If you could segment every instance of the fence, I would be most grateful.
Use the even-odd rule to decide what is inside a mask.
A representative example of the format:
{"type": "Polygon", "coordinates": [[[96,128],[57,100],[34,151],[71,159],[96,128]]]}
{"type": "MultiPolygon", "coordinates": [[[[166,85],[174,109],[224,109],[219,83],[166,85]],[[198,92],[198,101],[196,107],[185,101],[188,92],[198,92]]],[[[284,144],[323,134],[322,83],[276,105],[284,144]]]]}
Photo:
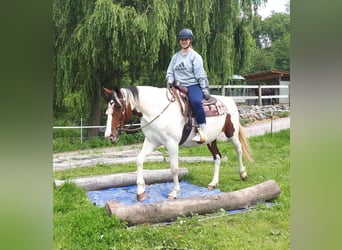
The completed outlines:
{"type": "MultiPolygon", "coordinates": [[[[83,126],[83,120],[81,117],[80,126],[54,126],[53,129],[79,129],[80,131],[80,140],[82,144],[84,138],[83,134],[83,130],[85,129],[92,128],[97,128],[105,130],[106,126],[83,126]]],[[[127,127],[133,126],[138,127],[141,125],[139,124],[130,124],[128,125],[124,125],[127,127]]]]}
{"type": "MultiPolygon", "coordinates": [[[[211,91],[212,94],[219,94],[225,96],[229,95],[231,97],[237,102],[246,102],[246,100],[258,100],[259,107],[263,105],[262,100],[267,99],[275,99],[279,98],[285,100],[282,102],[290,104],[290,86],[288,85],[210,85],[209,87],[211,91]],[[268,90],[270,89],[279,89],[278,93],[279,91],[280,93],[280,89],[287,89],[286,94],[271,95],[268,93],[264,93],[267,92],[262,90],[268,90]],[[249,95],[246,95],[246,90],[250,90],[248,89],[257,89],[258,91],[257,90],[258,95],[253,96],[249,95]],[[238,95],[231,94],[231,89],[236,89],[241,91],[238,91],[238,95]]],[[[248,94],[252,92],[248,91],[248,94]]]]}
{"type": "MultiPolygon", "coordinates": [[[[259,106],[262,106],[262,100],[267,99],[284,98],[288,100],[287,104],[290,104],[289,85],[210,85],[211,94],[220,94],[224,96],[228,93],[231,93],[230,89],[238,89],[243,91],[238,91],[244,95],[231,95],[235,102],[246,102],[246,100],[258,100],[259,106]],[[263,89],[277,89],[275,88],[282,89],[288,89],[288,94],[282,95],[263,95],[263,89]],[[252,96],[246,95],[246,89],[258,89],[258,96],[252,96]]],[[[81,144],[83,141],[83,129],[94,128],[105,129],[107,126],[83,126],[83,120],[81,117],[80,126],[54,126],[53,129],[80,129],[80,136],[81,144]]],[[[125,126],[134,126],[138,127],[141,124],[131,124],[125,126]]]]}

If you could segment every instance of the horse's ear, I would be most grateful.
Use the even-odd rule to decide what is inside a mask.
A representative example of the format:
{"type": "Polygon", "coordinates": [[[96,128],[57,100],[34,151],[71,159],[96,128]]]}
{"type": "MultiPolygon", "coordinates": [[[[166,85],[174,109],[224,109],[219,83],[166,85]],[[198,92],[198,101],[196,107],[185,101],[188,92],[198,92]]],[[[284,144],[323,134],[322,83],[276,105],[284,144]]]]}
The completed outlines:
{"type": "Polygon", "coordinates": [[[104,87],[103,88],[104,93],[108,96],[112,95],[113,91],[104,87]]]}

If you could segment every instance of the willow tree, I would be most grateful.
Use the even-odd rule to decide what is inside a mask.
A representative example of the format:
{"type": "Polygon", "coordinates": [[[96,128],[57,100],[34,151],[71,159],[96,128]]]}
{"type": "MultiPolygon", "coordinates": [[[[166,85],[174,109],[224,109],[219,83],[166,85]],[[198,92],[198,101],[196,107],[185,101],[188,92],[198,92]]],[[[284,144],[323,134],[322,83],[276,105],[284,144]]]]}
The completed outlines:
{"type": "Polygon", "coordinates": [[[94,1],[78,0],[53,0],[53,21],[55,29],[55,104],[77,111],[85,120],[88,125],[99,125],[101,120],[101,84],[108,87],[144,84],[159,86],[165,86],[165,72],[171,56],[179,47],[176,37],[179,30],[185,27],[191,28],[195,34],[194,47],[203,56],[205,67],[213,83],[224,83],[235,69],[248,66],[248,50],[253,40],[250,37],[251,19],[256,8],[264,1],[260,0],[188,0],[180,1],[158,0],[98,0],[94,1]]]}
{"type": "Polygon", "coordinates": [[[162,0],[168,5],[167,26],[166,28],[167,36],[166,40],[160,40],[158,56],[158,60],[149,67],[146,73],[145,81],[139,84],[147,84],[157,86],[165,86],[165,76],[168,65],[173,54],[180,49],[178,40],[177,39],[178,32],[184,27],[192,29],[194,36],[193,46],[203,56],[205,67],[207,62],[206,57],[208,39],[210,32],[210,18],[211,8],[213,0],[200,0],[202,1],[194,0],[174,1],[162,0]]]}
{"type": "Polygon", "coordinates": [[[220,0],[218,1],[214,1],[212,15],[210,24],[210,44],[208,54],[208,62],[210,74],[216,84],[224,84],[234,74],[241,73],[250,67],[250,53],[255,44],[252,34],[253,30],[253,20],[257,13],[258,8],[263,4],[267,2],[267,0],[220,0]]]}
{"type": "MultiPolygon", "coordinates": [[[[101,84],[110,87],[122,85],[123,80],[129,74],[128,84],[137,79],[145,72],[147,67],[157,61],[160,41],[167,38],[167,27],[168,7],[163,0],[155,0],[148,3],[144,1],[122,1],[117,3],[107,0],[97,0],[92,5],[91,1],[74,0],[55,0],[53,6],[55,30],[55,92],[56,104],[66,106],[70,109],[77,109],[88,124],[96,125],[100,123],[102,111],[100,107],[101,101],[101,84]]],[[[96,130],[90,132],[89,136],[96,134],[96,130]]]]}

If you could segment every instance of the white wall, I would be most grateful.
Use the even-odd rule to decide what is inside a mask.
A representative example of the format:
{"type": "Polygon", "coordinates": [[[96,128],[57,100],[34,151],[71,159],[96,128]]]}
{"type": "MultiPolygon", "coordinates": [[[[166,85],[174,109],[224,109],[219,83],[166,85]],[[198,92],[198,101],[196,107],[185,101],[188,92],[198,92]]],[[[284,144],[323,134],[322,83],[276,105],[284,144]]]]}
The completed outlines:
{"type": "MultiPolygon", "coordinates": [[[[280,88],[279,91],[279,95],[288,95],[289,97],[289,88],[280,88]]],[[[286,103],[286,104],[289,103],[289,98],[279,98],[279,104],[286,103]]],[[[280,80],[279,85],[284,85],[288,86],[290,85],[290,81],[281,81],[280,80]]]]}

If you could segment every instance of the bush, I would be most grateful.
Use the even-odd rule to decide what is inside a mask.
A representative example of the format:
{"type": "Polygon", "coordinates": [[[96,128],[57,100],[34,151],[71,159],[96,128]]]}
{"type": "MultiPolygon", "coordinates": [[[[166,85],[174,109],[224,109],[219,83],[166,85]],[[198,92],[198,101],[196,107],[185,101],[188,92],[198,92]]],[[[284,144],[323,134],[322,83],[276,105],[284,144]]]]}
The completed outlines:
{"type": "Polygon", "coordinates": [[[276,112],[275,115],[276,115],[280,118],[289,117],[290,116],[290,112],[280,111],[278,112],[276,112]]]}
{"type": "Polygon", "coordinates": [[[53,132],[53,139],[62,138],[72,137],[76,137],[80,138],[80,130],[76,129],[55,129],[53,132]]]}
{"type": "Polygon", "coordinates": [[[116,145],[127,145],[131,144],[142,143],[144,139],[144,136],[142,132],[140,131],[136,133],[127,133],[123,132],[120,136],[118,142],[117,141],[116,145]]]}

